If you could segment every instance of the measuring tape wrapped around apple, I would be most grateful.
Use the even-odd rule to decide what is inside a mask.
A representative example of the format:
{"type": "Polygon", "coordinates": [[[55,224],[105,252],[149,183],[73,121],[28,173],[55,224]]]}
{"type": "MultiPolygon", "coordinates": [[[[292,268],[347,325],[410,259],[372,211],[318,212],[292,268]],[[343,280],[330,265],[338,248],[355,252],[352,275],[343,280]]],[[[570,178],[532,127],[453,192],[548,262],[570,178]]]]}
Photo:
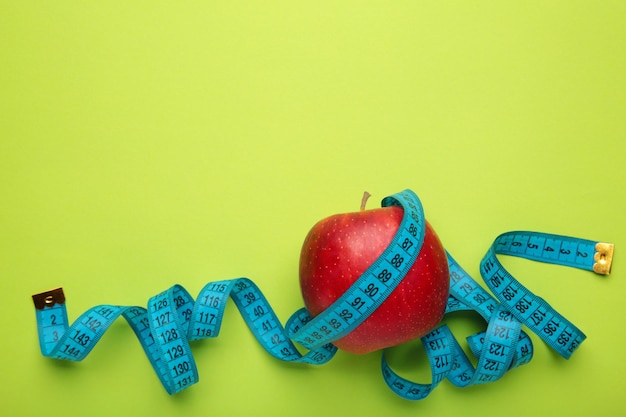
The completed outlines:
{"type": "Polygon", "coordinates": [[[480,264],[481,275],[490,292],[470,277],[446,251],[425,218],[420,200],[412,191],[406,190],[383,199],[381,208],[356,212],[332,216],[318,222],[305,238],[300,261],[300,283],[306,308],[296,311],[283,326],[259,288],[248,278],[240,278],[208,283],[195,299],[178,284],[150,298],[146,307],[101,305],[89,309],[69,325],[62,288],[33,295],[41,350],[44,356],[64,360],[80,361],[91,351],[103,334],[118,317],[123,316],[134,331],[167,392],[173,395],[198,381],[198,373],[189,342],[218,336],[228,297],[232,299],[255,337],[268,353],[280,360],[316,364],[327,363],[339,349],[358,354],[382,350],[382,376],[391,390],[405,399],[422,400],[445,378],[458,387],[495,382],[508,371],[526,363],[532,358],[533,345],[523,326],[536,334],[561,356],[569,358],[587,336],[544,301],[525,288],[502,265],[496,255],[502,254],[583,269],[606,275],[610,273],[613,251],[612,244],[542,233],[520,231],[505,233],[497,237],[480,264]],[[421,337],[432,371],[431,383],[410,382],[393,371],[385,359],[385,349],[421,337]],[[447,326],[440,323],[445,314],[461,310],[477,311],[487,323],[485,331],[467,338],[470,350],[478,358],[475,368],[447,326]]]}

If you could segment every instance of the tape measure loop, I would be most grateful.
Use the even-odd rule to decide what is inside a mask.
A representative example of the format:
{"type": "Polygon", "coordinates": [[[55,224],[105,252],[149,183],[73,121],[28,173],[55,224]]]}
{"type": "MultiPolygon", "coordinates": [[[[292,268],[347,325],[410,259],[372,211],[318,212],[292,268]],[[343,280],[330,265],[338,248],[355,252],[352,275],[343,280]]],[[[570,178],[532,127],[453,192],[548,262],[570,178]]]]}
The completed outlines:
{"type": "Polygon", "coordinates": [[[422,337],[421,341],[425,349],[431,370],[431,383],[427,384],[414,382],[398,375],[389,365],[385,354],[389,349],[384,350],[382,355],[381,362],[382,374],[385,382],[392,391],[399,396],[405,399],[412,400],[421,400],[427,397],[447,376],[453,368],[453,337],[449,329],[446,325],[442,325],[428,334],[422,337]]]}
{"type": "Polygon", "coordinates": [[[188,338],[188,329],[191,318],[194,301],[187,291],[180,285],[176,285],[149,299],[147,313],[151,331],[151,338],[150,342],[154,343],[158,358],[154,367],[162,377],[161,379],[168,393],[172,394],[182,390],[198,381],[198,373],[194,358],[191,351],[188,338]]]}
{"type": "Polygon", "coordinates": [[[552,307],[549,303],[526,288],[504,268],[497,255],[502,254],[592,271],[594,270],[594,256],[596,252],[596,242],[572,237],[541,233],[520,231],[501,234],[497,237],[480,264],[481,275],[489,288],[503,305],[521,322],[527,326],[562,357],[568,359],[586,338],[585,334],[552,307]]]}

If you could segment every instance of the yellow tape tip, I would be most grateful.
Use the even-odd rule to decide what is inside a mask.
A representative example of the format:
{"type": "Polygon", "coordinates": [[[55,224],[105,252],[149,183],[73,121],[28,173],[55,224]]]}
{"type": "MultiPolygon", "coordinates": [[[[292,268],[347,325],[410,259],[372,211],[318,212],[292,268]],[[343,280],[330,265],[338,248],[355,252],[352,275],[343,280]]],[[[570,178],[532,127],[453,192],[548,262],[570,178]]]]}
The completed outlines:
{"type": "Polygon", "coordinates": [[[62,288],[58,288],[51,290],[33,295],[32,296],[33,301],[37,309],[42,310],[46,307],[51,307],[58,303],[59,304],[65,303],[65,298],[64,293],[62,288]]]}
{"type": "Polygon", "coordinates": [[[610,274],[614,249],[614,244],[610,243],[598,242],[595,247],[596,252],[594,255],[594,260],[593,271],[598,274],[606,275],[610,274]]]}

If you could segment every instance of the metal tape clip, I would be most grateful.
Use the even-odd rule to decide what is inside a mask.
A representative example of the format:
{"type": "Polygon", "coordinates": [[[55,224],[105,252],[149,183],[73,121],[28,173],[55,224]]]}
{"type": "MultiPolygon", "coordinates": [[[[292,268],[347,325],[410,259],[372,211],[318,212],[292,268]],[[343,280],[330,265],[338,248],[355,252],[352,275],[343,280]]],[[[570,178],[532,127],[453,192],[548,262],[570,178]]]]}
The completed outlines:
{"type": "Polygon", "coordinates": [[[61,304],[65,304],[65,298],[64,293],[62,288],[58,288],[51,290],[33,295],[32,296],[33,301],[37,310],[42,310],[46,307],[53,307],[56,303],[61,304]]]}
{"type": "Polygon", "coordinates": [[[598,242],[595,247],[596,252],[594,255],[594,260],[593,271],[598,274],[608,275],[611,270],[612,261],[614,249],[614,244],[610,243],[598,242]]]}

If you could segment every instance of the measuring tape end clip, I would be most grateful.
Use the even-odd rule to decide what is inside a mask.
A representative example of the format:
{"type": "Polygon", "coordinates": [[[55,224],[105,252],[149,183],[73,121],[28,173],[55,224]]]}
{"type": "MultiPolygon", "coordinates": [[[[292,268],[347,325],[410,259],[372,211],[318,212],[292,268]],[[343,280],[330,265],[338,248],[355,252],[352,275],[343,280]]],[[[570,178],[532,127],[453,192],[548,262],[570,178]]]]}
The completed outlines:
{"type": "Polygon", "coordinates": [[[614,251],[614,244],[610,243],[598,242],[595,247],[594,261],[593,270],[596,274],[606,275],[610,274],[612,264],[612,260],[614,251]]]}
{"type": "Polygon", "coordinates": [[[63,290],[61,287],[55,289],[32,295],[32,298],[36,309],[42,310],[46,307],[52,307],[56,304],[65,304],[65,298],[63,290]]]}

